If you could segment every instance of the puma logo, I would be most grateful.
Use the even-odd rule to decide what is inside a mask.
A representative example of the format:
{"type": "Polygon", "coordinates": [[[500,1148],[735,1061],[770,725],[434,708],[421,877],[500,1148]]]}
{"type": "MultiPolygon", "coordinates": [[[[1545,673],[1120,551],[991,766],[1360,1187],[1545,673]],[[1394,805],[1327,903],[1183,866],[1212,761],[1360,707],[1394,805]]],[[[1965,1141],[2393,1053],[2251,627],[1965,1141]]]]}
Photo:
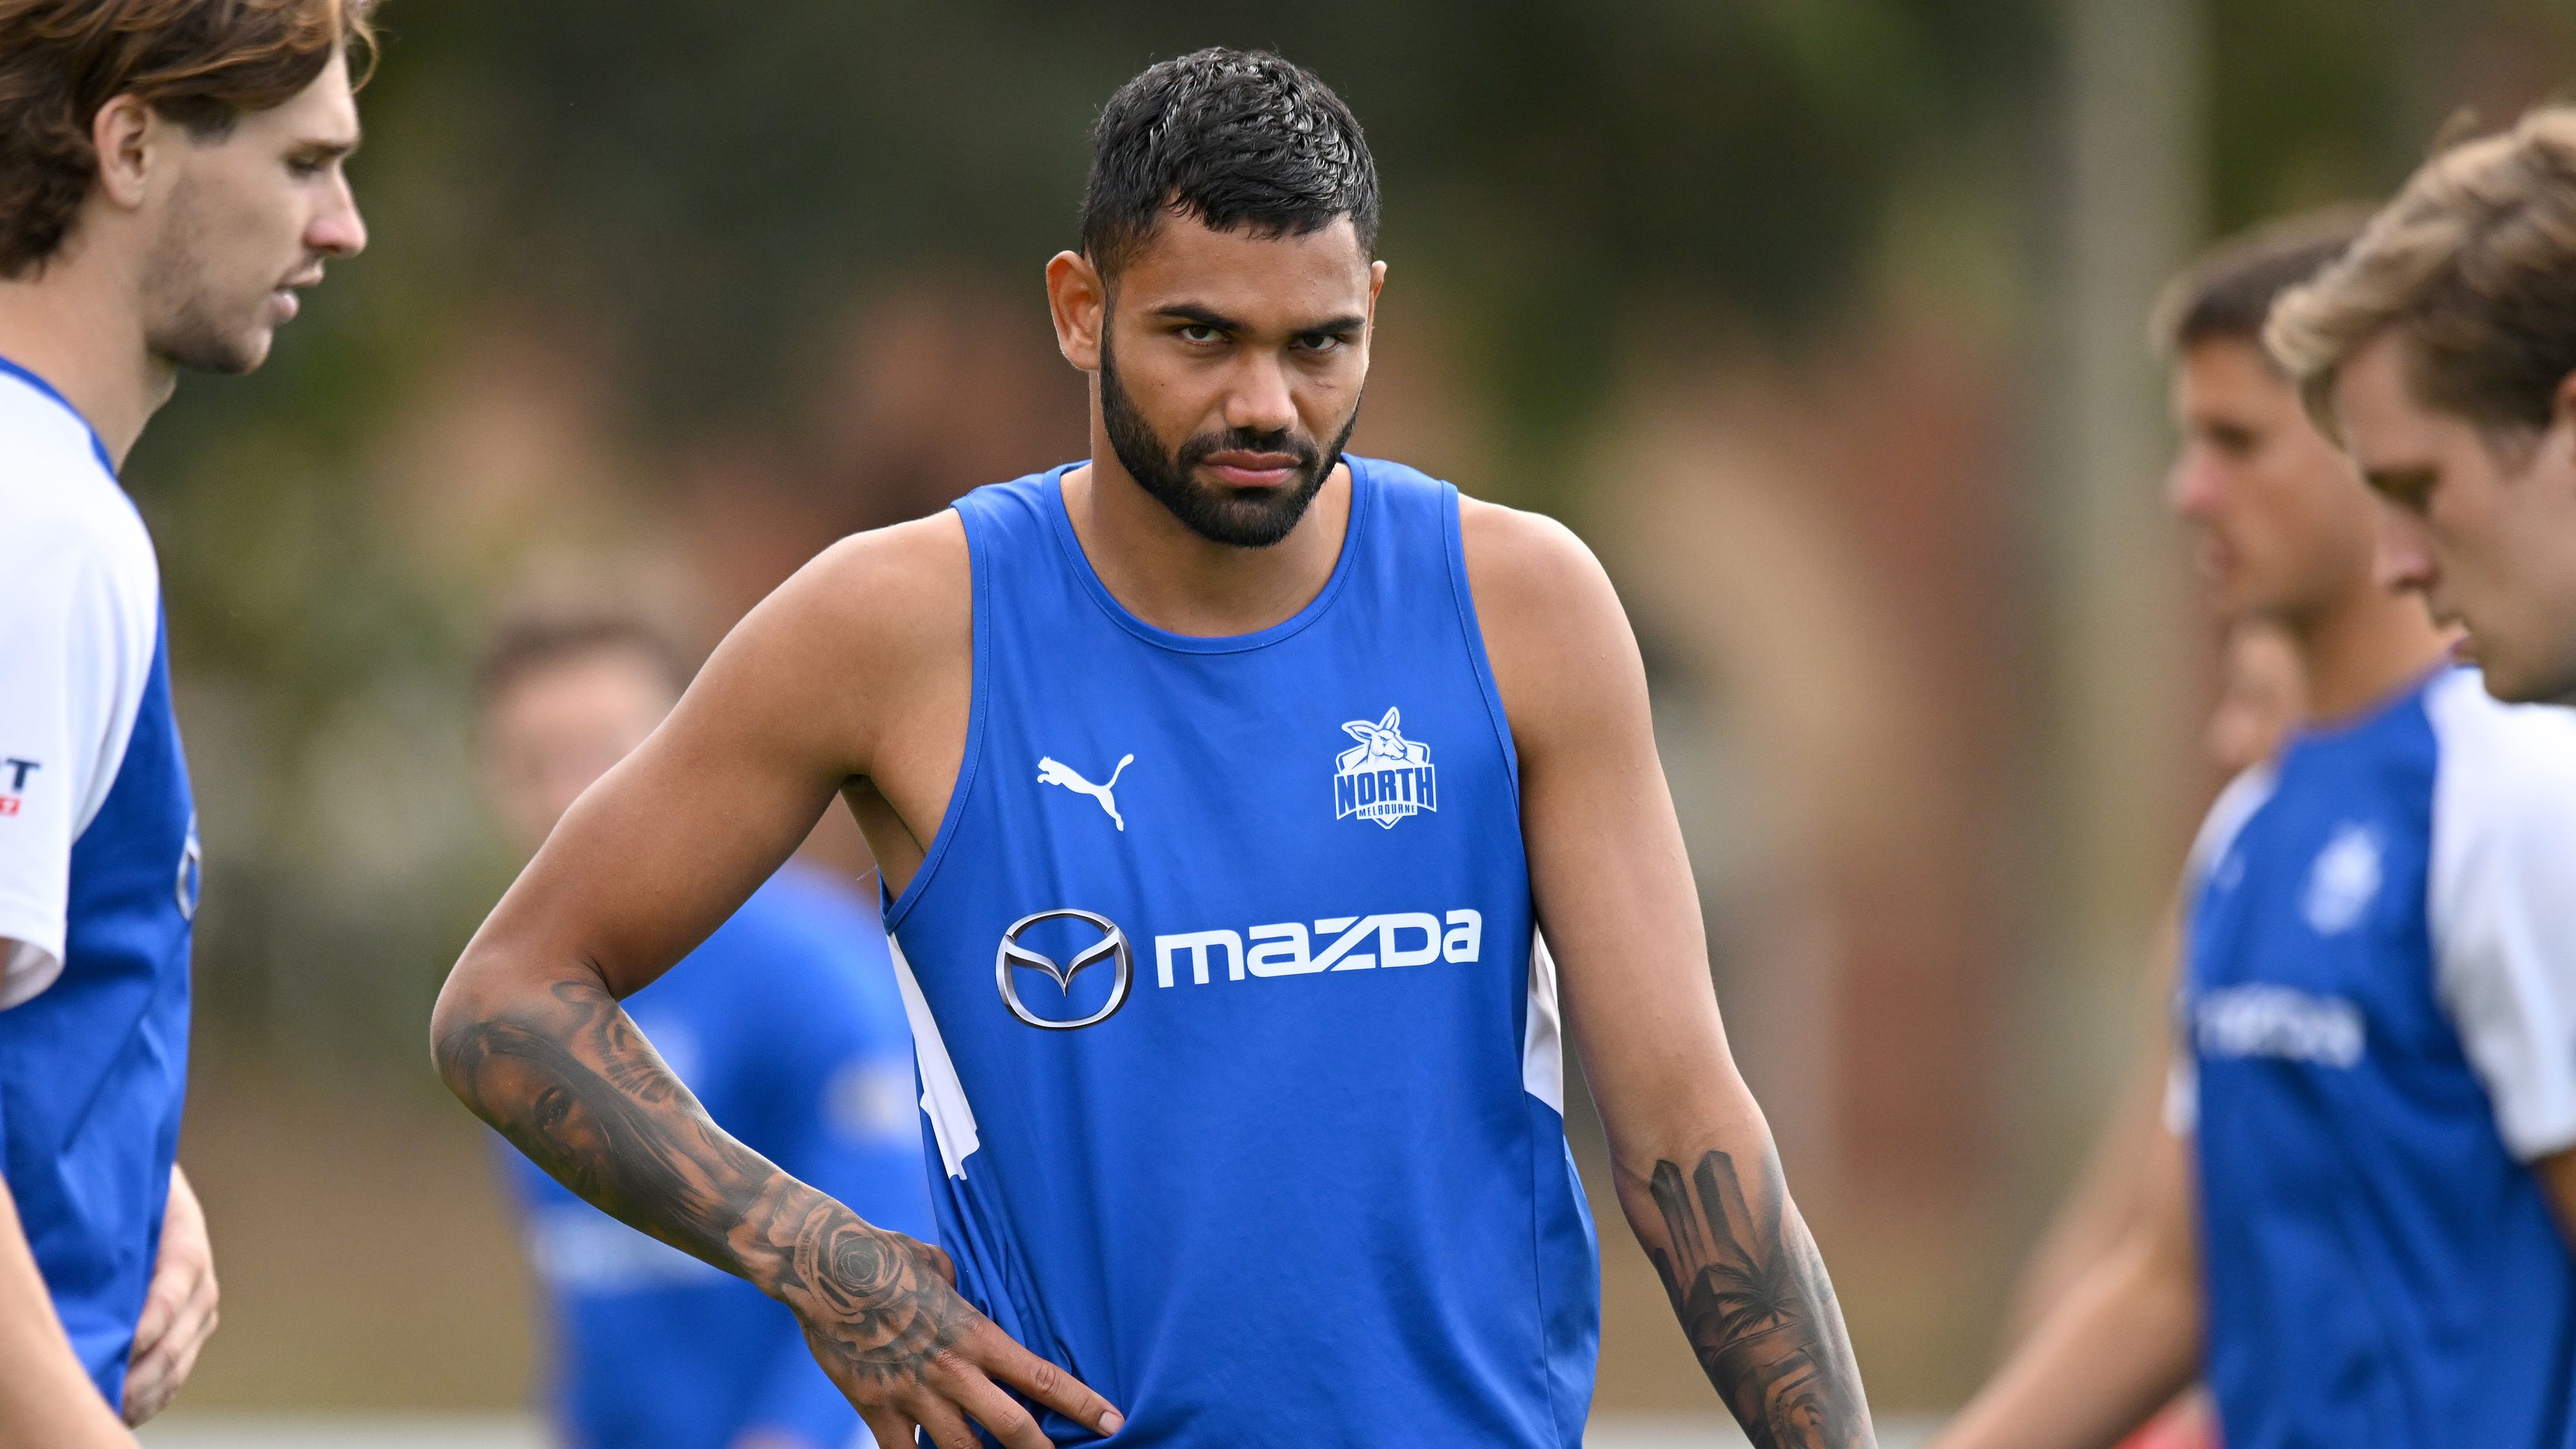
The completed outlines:
{"type": "Polygon", "coordinates": [[[1119,831],[1124,832],[1124,821],[1115,804],[1113,793],[1119,775],[1134,759],[1133,753],[1122,756],[1106,783],[1094,784],[1069,767],[1051,757],[1042,757],[1039,762],[1038,783],[1060,786],[1095,799],[1112,820],[1119,831]]]}

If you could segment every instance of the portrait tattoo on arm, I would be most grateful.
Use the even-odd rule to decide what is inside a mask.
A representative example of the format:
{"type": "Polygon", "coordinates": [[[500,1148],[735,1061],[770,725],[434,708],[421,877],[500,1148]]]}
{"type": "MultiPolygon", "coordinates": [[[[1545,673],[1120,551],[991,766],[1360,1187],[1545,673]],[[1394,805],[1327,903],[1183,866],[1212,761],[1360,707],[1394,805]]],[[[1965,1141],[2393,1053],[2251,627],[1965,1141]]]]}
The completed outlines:
{"type": "Polygon", "coordinates": [[[541,998],[446,1031],[435,1044],[440,1073],[463,1101],[536,1163],[585,1199],[635,1228],[756,1283],[796,1311],[818,1360],[848,1393],[911,1377],[964,1333],[971,1310],[954,1292],[944,1254],[907,1236],[877,1229],[727,1135],[669,1070],[608,992],[597,984],[560,980],[541,998]]]}
{"type": "Polygon", "coordinates": [[[1711,1150],[1686,1178],[1676,1162],[1658,1160],[1648,1185],[1662,1220],[1666,1242],[1648,1249],[1702,1367],[1757,1449],[1847,1449],[1875,1444],[1854,1358],[1821,1256],[1790,1202],[1777,1158],[1766,1151],[1752,1195],[1747,1193],[1731,1153],[1711,1150]]]}

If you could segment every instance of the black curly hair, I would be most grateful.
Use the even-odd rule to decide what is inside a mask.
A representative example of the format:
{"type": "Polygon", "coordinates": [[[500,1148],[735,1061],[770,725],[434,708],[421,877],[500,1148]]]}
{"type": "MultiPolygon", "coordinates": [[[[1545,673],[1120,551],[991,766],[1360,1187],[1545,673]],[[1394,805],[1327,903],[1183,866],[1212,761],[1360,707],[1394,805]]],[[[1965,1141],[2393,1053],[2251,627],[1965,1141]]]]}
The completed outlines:
{"type": "Polygon", "coordinates": [[[1216,230],[1247,228],[1265,237],[1312,234],[1348,216],[1365,253],[1375,255],[1380,203],[1375,168],[1358,121],[1339,97],[1311,72],[1273,54],[1213,47],[1154,64],[1121,87],[1105,105],[1093,129],[1093,159],[1082,209],[1081,250],[1104,275],[1115,275],[1167,215],[1189,216],[1216,230]]]}

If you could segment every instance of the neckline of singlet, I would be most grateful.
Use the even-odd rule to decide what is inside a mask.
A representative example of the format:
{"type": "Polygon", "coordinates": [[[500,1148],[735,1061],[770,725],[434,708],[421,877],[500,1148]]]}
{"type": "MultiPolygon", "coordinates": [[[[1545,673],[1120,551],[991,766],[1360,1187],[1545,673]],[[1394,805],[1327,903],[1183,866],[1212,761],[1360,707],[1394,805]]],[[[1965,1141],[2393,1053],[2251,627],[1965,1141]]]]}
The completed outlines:
{"type": "Polygon", "coordinates": [[[1117,625],[1144,642],[1179,652],[1201,654],[1249,652],[1283,641],[1307,628],[1328,609],[1356,570],[1356,562],[1379,492],[1365,460],[1345,454],[1351,473],[1351,500],[1344,540],[1332,573],[1317,594],[1290,617],[1258,631],[1238,635],[1202,636],[1173,632],[1147,622],[1130,612],[1101,580],[1083,550],[1062,495],[1063,478],[1077,463],[1060,465],[1045,476],[1041,489],[1054,533],[1072,571],[1097,606],[1117,625]]]}
{"type": "Polygon", "coordinates": [[[2292,726],[2279,754],[2285,759],[2293,750],[2332,745],[2360,737],[2415,704],[2448,677],[2464,667],[2445,658],[2401,687],[2342,717],[2327,721],[2308,721],[2292,726]]]}
{"type": "Polygon", "coordinates": [[[111,479],[118,477],[118,469],[103,440],[89,421],[57,388],[41,375],[5,356],[0,356],[0,375],[14,378],[63,411],[85,434],[95,457],[111,479]]]}

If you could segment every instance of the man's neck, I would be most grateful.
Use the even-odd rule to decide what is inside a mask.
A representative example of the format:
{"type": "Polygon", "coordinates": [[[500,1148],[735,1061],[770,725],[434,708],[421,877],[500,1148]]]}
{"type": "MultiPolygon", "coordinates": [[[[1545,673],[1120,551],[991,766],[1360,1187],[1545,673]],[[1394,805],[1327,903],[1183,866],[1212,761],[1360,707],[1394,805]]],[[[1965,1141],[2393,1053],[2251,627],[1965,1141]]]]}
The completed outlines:
{"type": "Polygon", "coordinates": [[[1183,635],[1216,638],[1254,632],[1291,618],[1323,589],[1337,564],[1349,522],[1353,486],[1348,463],[1338,464],[1287,538],[1266,548],[1244,548],[1212,542],[1187,527],[1129,474],[1097,428],[1091,462],[1064,475],[1064,501],[1076,535],[1096,575],[1125,608],[1149,624],[1183,635]]]}
{"type": "Polygon", "coordinates": [[[120,469],[151,416],[169,397],[176,379],[171,367],[150,355],[133,299],[104,284],[103,269],[71,254],[59,257],[35,276],[0,282],[0,355],[38,375],[63,396],[95,432],[113,463],[120,469]]]}
{"type": "Polygon", "coordinates": [[[2311,713],[2322,724],[2336,724],[2363,713],[2438,667],[2450,652],[2449,637],[2432,622],[2419,599],[2366,585],[2356,589],[2350,598],[2310,619],[2291,621],[2291,631],[2305,676],[2311,713]]]}

